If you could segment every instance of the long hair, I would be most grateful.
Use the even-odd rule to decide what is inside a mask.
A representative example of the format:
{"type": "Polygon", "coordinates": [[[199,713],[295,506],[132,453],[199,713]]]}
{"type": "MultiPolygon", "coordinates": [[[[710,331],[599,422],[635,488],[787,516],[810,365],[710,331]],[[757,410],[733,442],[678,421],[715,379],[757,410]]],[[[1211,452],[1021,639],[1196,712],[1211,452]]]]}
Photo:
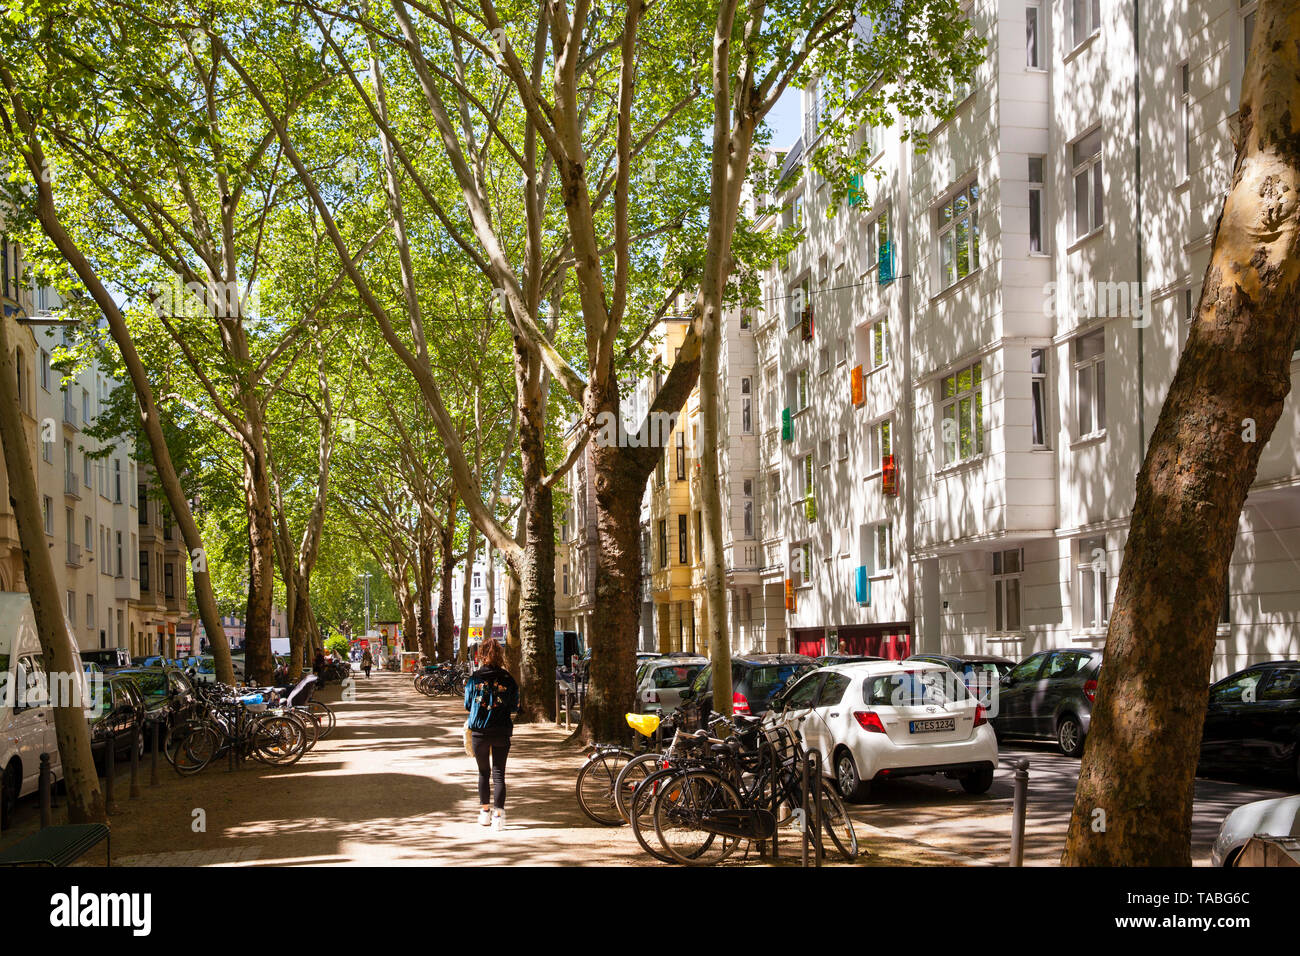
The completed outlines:
{"type": "Polygon", "coordinates": [[[493,637],[488,637],[478,649],[478,658],[481,667],[504,668],[504,652],[501,644],[493,637]]]}

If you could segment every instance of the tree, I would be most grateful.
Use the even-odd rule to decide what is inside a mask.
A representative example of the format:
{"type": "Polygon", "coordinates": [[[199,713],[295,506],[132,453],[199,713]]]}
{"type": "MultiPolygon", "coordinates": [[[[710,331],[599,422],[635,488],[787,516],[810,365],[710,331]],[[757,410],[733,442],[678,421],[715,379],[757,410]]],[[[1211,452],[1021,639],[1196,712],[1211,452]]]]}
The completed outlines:
{"type": "Polygon", "coordinates": [[[1065,865],[1190,865],[1193,784],[1206,710],[1217,619],[1242,506],[1256,475],[1260,453],[1274,430],[1290,387],[1290,359],[1300,337],[1300,81],[1300,5],[1286,0],[1262,0],[1242,89],[1239,136],[1232,185],[1218,221],[1196,316],[1137,479],[1136,497],[1063,859],[1065,865]]]}

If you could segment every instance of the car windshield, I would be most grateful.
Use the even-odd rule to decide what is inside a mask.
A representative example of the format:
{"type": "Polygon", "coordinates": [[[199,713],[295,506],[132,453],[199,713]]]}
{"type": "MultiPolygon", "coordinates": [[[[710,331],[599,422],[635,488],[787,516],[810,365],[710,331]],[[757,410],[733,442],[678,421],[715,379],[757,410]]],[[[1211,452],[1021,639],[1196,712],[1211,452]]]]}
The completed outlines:
{"type": "Polygon", "coordinates": [[[201,674],[210,674],[215,673],[214,661],[211,659],[201,659],[197,666],[197,672],[201,674]]]}
{"type": "Polygon", "coordinates": [[[869,704],[900,706],[939,705],[970,699],[965,687],[949,669],[935,669],[900,672],[869,677],[864,680],[864,701],[869,704]]]}
{"type": "Polygon", "coordinates": [[[656,688],[667,689],[677,689],[687,687],[704,664],[683,664],[657,668],[654,673],[654,684],[656,688]]]}
{"type": "Polygon", "coordinates": [[[142,695],[147,699],[162,699],[166,697],[169,686],[165,674],[158,672],[134,672],[130,676],[134,680],[142,695]]]}

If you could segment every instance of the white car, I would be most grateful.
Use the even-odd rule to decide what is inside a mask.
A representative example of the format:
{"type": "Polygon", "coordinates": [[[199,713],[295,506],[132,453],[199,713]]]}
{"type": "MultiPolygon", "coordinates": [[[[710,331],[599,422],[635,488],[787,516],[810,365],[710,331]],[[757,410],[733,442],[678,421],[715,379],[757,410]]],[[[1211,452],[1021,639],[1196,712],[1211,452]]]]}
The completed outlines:
{"type": "Polygon", "coordinates": [[[1278,837],[1292,836],[1300,838],[1300,795],[1267,799],[1246,804],[1235,809],[1225,818],[1211,850],[1211,865],[1218,867],[1230,867],[1234,865],[1241,850],[1250,839],[1257,834],[1278,837]]]}
{"type": "Polygon", "coordinates": [[[806,748],[822,753],[826,774],[833,777],[843,798],[856,802],[867,798],[872,781],[913,775],[941,773],[959,780],[966,791],[975,794],[989,790],[998,761],[997,741],[983,709],[948,667],[930,662],[868,661],[823,667],[801,677],[774,700],[770,718],[801,734],[806,748]]]}

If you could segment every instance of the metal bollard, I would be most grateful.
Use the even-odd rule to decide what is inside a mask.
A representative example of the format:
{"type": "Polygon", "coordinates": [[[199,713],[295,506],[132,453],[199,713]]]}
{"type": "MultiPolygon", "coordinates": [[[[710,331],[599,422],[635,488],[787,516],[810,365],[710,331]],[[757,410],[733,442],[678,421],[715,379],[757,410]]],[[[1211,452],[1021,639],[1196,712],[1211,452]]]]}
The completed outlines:
{"type": "Polygon", "coordinates": [[[560,685],[558,680],[555,685],[555,722],[558,727],[560,720],[560,714],[561,710],[560,703],[560,685]]]}
{"type": "Polygon", "coordinates": [[[150,721],[151,747],[150,763],[151,765],[150,776],[150,786],[155,787],[159,785],[158,766],[159,740],[159,726],[157,721],[150,721]]]}
{"type": "Polygon", "coordinates": [[[104,759],[105,771],[105,784],[104,788],[105,812],[111,814],[116,812],[113,796],[113,786],[116,769],[115,764],[115,734],[111,734],[106,738],[104,759]]]}
{"type": "Polygon", "coordinates": [[[52,772],[48,753],[41,753],[39,761],[39,789],[41,830],[51,825],[51,802],[52,772]]]}
{"type": "Polygon", "coordinates": [[[142,729],[137,725],[132,736],[130,759],[130,774],[129,797],[133,799],[139,797],[140,793],[138,778],[139,772],[139,752],[142,739],[142,729]]]}
{"type": "Polygon", "coordinates": [[[1022,758],[1015,762],[1011,853],[1010,866],[1017,867],[1023,866],[1023,848],[1026,817],[1029,760],[1022,758]]]}

